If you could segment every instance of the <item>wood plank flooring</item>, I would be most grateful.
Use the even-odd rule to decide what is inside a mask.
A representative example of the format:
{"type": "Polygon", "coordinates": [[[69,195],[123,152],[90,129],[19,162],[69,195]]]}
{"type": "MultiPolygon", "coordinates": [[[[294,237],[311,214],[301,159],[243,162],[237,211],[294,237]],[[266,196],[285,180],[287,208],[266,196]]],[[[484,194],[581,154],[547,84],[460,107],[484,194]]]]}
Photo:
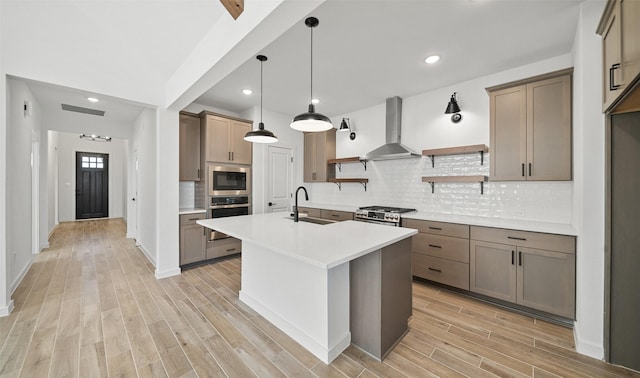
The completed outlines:
{"type": "Polygon", "coordinates": [[[126,226],[122,219],[62,223],[51,237],[50,248],[37,255],[35,262],[14,294],[15,310],[8,316],[0,319],[0,377],[284,377],[640,377],[638,373],[577,354],[574,350],[572,331],[419,283],[414,283],[413,313],[409,332],[382,364],[351,346],[330,365],[324,364],[238,300],[242,260],[234,258],[184,271],[180,276],[156,281],[153,267],[131,241],[124,238],[126,226]]]}

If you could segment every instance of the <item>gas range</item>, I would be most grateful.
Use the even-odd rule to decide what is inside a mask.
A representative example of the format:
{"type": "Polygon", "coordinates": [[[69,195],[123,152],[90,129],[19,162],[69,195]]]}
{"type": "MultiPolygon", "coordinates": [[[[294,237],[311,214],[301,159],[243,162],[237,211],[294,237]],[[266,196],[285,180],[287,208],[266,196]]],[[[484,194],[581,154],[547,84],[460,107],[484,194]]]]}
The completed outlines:
{"type": "Polygon", "coordinates": [[[365,207],[361,207],[355,211],[355,216],[356,220],[372,223],[384,224],[394,226],[400,226],[401,218],[401,214],[417,211],[416,209],[392,207],[386,206],[367,206],[365,207]]]}

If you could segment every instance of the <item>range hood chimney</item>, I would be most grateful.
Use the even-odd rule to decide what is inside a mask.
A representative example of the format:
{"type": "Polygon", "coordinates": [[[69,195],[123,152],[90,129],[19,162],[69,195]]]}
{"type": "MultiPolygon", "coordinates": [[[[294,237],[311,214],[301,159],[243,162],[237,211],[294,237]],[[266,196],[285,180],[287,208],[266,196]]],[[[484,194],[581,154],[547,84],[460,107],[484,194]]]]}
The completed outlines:
{"type": "Polygon", "coordinates": [[[367,160],[385,160],[411,158],[421,157],[421,155],[413,151],[401,144],[401,128],[402,106],[402,99],[397,96],[386,99],[386,144],[383,145],[366,154],[363,158],[367,160]]]}

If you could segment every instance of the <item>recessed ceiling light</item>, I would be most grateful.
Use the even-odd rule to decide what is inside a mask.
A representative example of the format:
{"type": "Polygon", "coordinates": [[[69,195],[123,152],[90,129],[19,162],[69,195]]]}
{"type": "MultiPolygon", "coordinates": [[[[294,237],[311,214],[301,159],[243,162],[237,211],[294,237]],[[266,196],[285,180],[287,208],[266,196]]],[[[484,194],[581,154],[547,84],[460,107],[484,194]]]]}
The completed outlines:
{"type": "Polygon", "coordinates": [[[440,60],[440,56],[438,55],[434,55],[427,57],[425,60],[426,63],[431,64],[435,63],[440,60]]]}
{"type": "Polygon", "coordinates": [[[246,95],[250,95],[254,92],[250,89],[244,89],[243,88],[242,93],[246,95]]]}
{"type": "Polygon", "coordinates": [[[319,99],[315,98],[311,100],[311,103],[313,104],[317,104],[321,101],[319,99]]]}
{"type": "Polygon", "coordinates": [[[100,102],[98,101],[100,100],[94,97],[87,97],[87,100],[94,103],[100,102]]]}

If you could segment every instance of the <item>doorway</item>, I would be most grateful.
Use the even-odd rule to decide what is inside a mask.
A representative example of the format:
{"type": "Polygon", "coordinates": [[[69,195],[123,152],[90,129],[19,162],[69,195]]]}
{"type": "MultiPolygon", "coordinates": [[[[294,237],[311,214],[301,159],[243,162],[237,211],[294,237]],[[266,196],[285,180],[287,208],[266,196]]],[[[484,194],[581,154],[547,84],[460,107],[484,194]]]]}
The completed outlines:
{"type": "Polygon", "coordinates": [[[101,218],[108,217],[109,182],[108,177],[108,154],[85,152],[76,152],[76,219],[80,219],[101,218]]]}
{"type": "Polygon", "coordinates": [[[267,199],[266,197],[267,208],[266,212],[270,213],[275,212],[283,212],[290,211],[290,206],[292,194],[293,151],[291,148],[276,146],[268,146],[267,153],[267,199]]]}

